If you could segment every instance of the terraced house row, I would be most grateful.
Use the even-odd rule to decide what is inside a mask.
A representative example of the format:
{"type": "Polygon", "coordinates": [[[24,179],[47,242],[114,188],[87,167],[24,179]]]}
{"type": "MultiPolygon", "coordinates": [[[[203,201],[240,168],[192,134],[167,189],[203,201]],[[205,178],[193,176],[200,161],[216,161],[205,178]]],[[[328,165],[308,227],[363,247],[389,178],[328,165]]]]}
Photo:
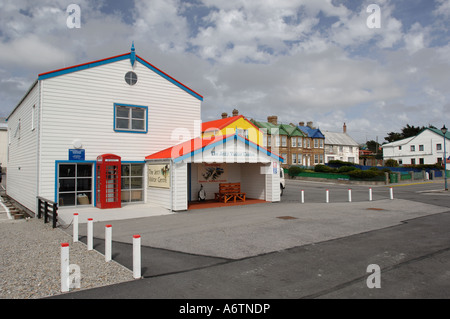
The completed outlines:
{"type": "Polygon", "coordinates": [[[268,116],[267,122],[257,121],[253,119],[248,120],[247,118],[239,114],[238,110],[234,109],[230,118],[227,113],[222,113],[222,119],[202,123],[203,136],[234,134],[237,128],[238,133],[251,141],[284,158],[283,167],[288,167],[292,165],[312,166],[325,163],[325,137],[319,129],[314,127],[312,122],[307,122],[306,126],[302,121],[298,125],[292,124],[286,124],[278,123],[278,116],[268,116]]]}
{"type": "Polygon", "coordinates": [[[319,164],[324,164],[332,160],[338,160],[351,162],[355,163],[359,163],[359,145],[351,136],[347,134],[347,127],[344,122],[342,132],[323,132],[318,128],[314,127],[312,122],[299,122],[297,125],[292,123],[288,124],[278,123],[278,117],[274,115],[267,117],[267,121],[257,121],[253,119],[248,119],[242,115],[239,115],[239,111],[234,109],[231,116],[224,112],[220,119],[202,123],[202,128],[203,136],[207,137],[230,134],[238,133],[254,143],[262,146],[272,152],[281,155],[284,160],[282,167],[286,168],[292,165],[307,166],[313,166],[319,164]]]}

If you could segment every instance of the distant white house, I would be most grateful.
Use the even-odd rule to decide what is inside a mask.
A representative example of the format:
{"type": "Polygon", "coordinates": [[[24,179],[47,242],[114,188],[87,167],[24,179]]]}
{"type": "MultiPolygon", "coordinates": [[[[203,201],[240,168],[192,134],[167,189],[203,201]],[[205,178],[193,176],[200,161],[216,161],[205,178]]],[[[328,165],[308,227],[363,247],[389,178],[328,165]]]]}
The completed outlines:
{"type": "MultiPolygon", "coordinates": [[[[426,128],[415,136],[382,145],[383,151],[383,160],[394,159],[401,165],[410,164],[434,164],[443,162],[444,154],[444,136],[439,129],[426,128]]],[[[449,157],[450,145],[449,141],[450,133],[447,132],[445,139],[447,155],[447,159],[449,157]]]]}
{"type": "Polygon", "coordinates": [[[324,132],[325,138],[325,164],[332,160],[337,160],[359,164],[359,146],[357,142],[345,132],[347,128],[344,122],[343,128],[343,132],[324,132]]]}

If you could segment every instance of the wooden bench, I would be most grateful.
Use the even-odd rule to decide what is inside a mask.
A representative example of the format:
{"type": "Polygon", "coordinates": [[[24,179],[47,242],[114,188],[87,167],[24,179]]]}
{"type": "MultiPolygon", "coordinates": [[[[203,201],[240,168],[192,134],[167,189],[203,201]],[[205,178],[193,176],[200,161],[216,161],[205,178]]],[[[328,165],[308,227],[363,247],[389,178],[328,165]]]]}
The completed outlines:
{"type": "Polygon", "coordinates": [[[237,198],[238,199],[244,201],[245,201],[245,199],[246,193],[241,192],[240,185],[240,183],[220,183],[219,186],[219,192],[215,194],[215,200],[220,201],[224,201],[222,202],[226,203],[232,199],[235,203],[237,198]]]}

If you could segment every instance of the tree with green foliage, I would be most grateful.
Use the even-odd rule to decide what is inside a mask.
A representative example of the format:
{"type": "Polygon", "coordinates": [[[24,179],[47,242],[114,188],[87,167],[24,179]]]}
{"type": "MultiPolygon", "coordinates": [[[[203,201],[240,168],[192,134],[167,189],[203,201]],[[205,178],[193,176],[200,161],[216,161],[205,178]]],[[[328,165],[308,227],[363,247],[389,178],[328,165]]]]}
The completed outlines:
{"type": "MultiPolygon", "coordinates": [[[[416,127],[408,124],[400,130],[402,131],[400,132],[390,132],[386,138],[384,139],[390,143],[399,140],[414,136],[421,132],[424,129],[428,127],[422,126],[423,127],[418,126],[416,127]]],[[[434,126],[430,124],[429,123],[428,128],[434,128],[434,126]]]]}

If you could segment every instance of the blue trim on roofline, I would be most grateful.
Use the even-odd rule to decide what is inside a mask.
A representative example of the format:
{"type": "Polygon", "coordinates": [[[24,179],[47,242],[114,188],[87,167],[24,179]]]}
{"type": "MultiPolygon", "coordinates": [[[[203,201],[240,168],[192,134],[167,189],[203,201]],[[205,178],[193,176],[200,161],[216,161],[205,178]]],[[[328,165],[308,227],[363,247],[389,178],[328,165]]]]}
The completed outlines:
{"type": "Polygon", "coordinates": [[[239,135],[235,134],[226,138],[205,146],[186,154],[181,156],[174,159],[174,163],[177,163],[185,159],[193,156],[199,153],[203,152],[216,146],[221,143],[225,144],[228,141],[232,139],[238,139],[248,145],[264,153],[268,156],[273,158],[283,163],[284,163],[284,159],[282,157],[278,156],[277,156],[266,149],[260,147],[259,145],[252,142],[239,135]]]}
{"type": "Polygon", "coordinates": [[[42,80],[74,72],[91,68],[115,62],[124,60],[130,57],[130,53],[123,55],[92,62],[93,63],[88,63],[55,71],[53,72],[45,73],[38,76],[38,80],[42,80]]]}
{"type": "Polygon", "coordinates": [[[156,73],[170,82],[201,101],[203,101],[203,97],[180,82],[171,77],[141,58],[133,52],[129,53],[88,63],[82,64],[75,66],[40,74],[38,77],[38,80],[43,80],[66,74],[99,66],[127,59],[129,59],[133,66],[134,61],[138,61],[156,73]]]}
{"type": "Polygon", "coordinates": [[[201,101],[203,101],[203,97],[198,94],[190,89],[179,82],[175,80],[155,67],[138,56],[136,56],[136,60],[138,61],[164,78],[173,84],[177,86],[188,93],[201,101]]]}

